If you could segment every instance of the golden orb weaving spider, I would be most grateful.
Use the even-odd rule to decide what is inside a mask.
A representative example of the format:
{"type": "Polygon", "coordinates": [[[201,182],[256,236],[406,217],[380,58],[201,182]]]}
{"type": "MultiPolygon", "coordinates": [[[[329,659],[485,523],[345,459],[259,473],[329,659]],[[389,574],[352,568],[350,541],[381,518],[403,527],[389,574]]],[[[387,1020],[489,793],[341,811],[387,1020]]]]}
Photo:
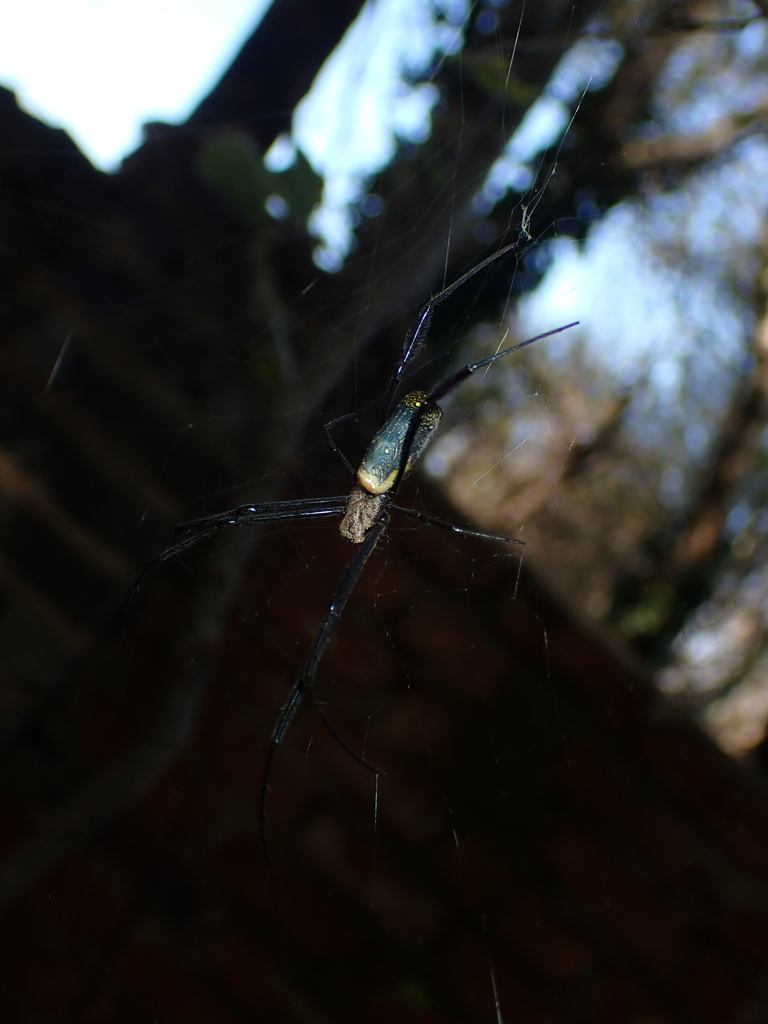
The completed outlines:
{"type": "Polygon", "coordinates": [[[403,373],[422,347],[436,307],[472,277],[517,246],[515,242],[495,252],[430,299],[421,310],[407,334],[403,350],[388,387],[381,426],[372,439],[356,471],[336,445],[330,433],[335,421],[323,427],[328,446],[357,481],[349,495],[248,504],[180,524],[175,533],[188,535],[145,564],[128,597],[129,603],[150,571],[225,529],[269,522],[341,515],[340,534],[359,547],[332,595],[326,614],[301,672],[277,718],[269,742],[259,800],[259,822],[265,856],[272,865],[265,829],[266,800],[271,768],[277,748],[283,740],[304,696],[308,695],[325,728],[344,751],[366,769],[378,776],[377,770],[351,749],[331,725],[314,691],[314,683],[321,660],[349,598],[371,554],[385,533],[392,511],[456,533],[498,542],[523,544],[518,540],[484,532],[398,505],[394,500],[402,481],[430,443],[443,415],[439,402],[475,372],[535,342],[576,326],[576,321],[524,341],[477,362],[468,364],[442,379],[430,392],[416,391],[406,394],[395,407],[394,402],[403,373]]]}

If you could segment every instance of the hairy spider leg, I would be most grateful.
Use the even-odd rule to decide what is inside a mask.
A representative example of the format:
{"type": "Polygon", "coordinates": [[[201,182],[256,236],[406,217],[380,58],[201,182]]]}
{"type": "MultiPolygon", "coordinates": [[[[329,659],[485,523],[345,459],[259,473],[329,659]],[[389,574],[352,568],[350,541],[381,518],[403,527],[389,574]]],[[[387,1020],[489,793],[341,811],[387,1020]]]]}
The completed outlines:
{"type": "Polygon", "coordinates": [[[315,693],[314,684],[319,664],[351,594],[369,558],[385,531],[389,519],[385,506],[375,523],[366,536],[346,570],[330,601],[323,624],[315,639],[299,678],[281,711],[270,738],[261,786],[259,806],[259,822],[265,856],[269,864],[273,866],[266,837],[266,799],[271,769],[275,754],[297,712],[304,694],[308,694],[326,729],[339,746],[360,765],[378,778],[379,771],[367,762],[346,743],[330,723],[315,693]]]}

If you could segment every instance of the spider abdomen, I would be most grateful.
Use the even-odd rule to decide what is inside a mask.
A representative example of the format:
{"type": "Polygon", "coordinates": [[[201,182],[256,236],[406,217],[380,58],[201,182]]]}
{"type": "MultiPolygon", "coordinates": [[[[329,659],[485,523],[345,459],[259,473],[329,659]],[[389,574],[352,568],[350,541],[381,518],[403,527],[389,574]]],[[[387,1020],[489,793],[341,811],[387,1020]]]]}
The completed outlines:
{"type": "Polygon", "coordinates": [[[442,411],[436,403],[427,404],[427,393],[415,390],[405,396],[373,438],[364,455],[357,473],[359,483],[367,491],[373,494],[383,494],[393,487],[400,474],[407,474],[426,448],[439,424],[442,416],[442,411]],[[404,446],[409,439],[407,459],[402,467],[404,446]],[[414,419],[418,424],[413,427],[414,419]]]}

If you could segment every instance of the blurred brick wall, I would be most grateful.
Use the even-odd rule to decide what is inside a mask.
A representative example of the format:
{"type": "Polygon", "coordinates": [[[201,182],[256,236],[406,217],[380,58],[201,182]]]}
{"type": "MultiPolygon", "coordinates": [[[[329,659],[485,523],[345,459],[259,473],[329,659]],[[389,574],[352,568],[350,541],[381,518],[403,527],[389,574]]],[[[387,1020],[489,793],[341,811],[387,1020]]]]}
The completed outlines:
{"type": "MultiPolygon", "coordinates": [[[[525,577],[514,600],[515,560],[479,546],[406,525],[375,556],[321,672],[326,712],[343,737],[382,771],[375,814],[373,778],[333,744],[309,707],[300,715],[275,760],[268,801],[268,830],[276,867],[267,867],[258,828],[257,803],[267,738],[302,657],[295,641],[311,637],[350,550],[330,529],[281,530],[271,537],[234,609],[214,680],[207,686],[183,751],[168,770],[100,834],[35,881],[27,894],[9,904],[0,935],[5,1019],[37,1021],[495,1021],[494,982],[501,1021],[735,1022],[764,1019],[768,972],[768,913],[765,907],[768,824],[764,795],[691,726],[668,716],[644,679],[550,603],[525,577]]],[[[96,694],[86,763],[94,774],[113,764],[122,739],[104,743],[110,711],[96,694]]],[[[15,844],[35,825],[18,805],[5,804],[1,819],[17,822],[15,844]]]]}

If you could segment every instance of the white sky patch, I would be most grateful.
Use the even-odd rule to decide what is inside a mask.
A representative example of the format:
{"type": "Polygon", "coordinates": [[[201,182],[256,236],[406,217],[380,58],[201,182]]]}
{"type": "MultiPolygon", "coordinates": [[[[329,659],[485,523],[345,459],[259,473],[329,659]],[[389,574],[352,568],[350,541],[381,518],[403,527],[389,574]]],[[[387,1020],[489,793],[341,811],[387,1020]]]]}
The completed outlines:
{"type": "Polygon", "coordinates": [[[425,0],[382,0],[365,5],[343,40],[325,64],[308,96],[299,104],[294,120],[294,138],[317,172],[325,178],[324,200],[310,226],[325,244],[315,254],[316,262],[326,270],[338,269],[351,245],[354,219],[348,206],[362,196],[368,178],[389,164],[400,140],[419,143],[429,136],[432,109],[440,98],[436,88],[427,81],[411,83],[408,75],[422,71],[433,60],[458,51],[463,43],[463,23],[470,7],[465,0],[441,4],[447,20],[435,19],[435,4],[425,0]]]}
{"type": "Polygon", "coordinates": [[[429,111],[438,98],[430,86],[406,86],[403,74],[424,68],[435,54],[459,47],[463,40],[461,28],[436,24],[430,5],[422,0],[385,0],[365,6],[340,45],[322,69],[311,92],[297,108],[295,126],[302,147],[317,169],[323,172],[352,166],[358,176],[374,174],[390,161],[395,151],[397,130],[422,140],[429,129],[429,111]],[[430,100],[420,107],[414,97],[426,89],[430,100]]]}
{"type": "Polygon", "coordinates": [[[141,142],[141,124],[155,120],[176,123],[184,121],[215,84],[268,8],[272,0],[28,0],[7,6],[0,18],[0,83],[16,92],[20,104],[30,113],[52,125],[65,129],[95,165],[110,171],[141,142]]]}

